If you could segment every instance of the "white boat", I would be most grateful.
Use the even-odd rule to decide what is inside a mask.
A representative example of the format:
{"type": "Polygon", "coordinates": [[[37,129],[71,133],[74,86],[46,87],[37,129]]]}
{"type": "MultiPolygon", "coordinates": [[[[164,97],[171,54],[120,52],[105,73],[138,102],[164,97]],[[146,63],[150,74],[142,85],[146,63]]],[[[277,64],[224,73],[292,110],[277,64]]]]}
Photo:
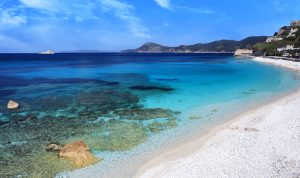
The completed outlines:
{"type": "Polygon", "coordinates": [[[40,52],[37,54],[43,54],[47,55],[56,54],[51,50],[49,50],[44,52],[40,52]]]}

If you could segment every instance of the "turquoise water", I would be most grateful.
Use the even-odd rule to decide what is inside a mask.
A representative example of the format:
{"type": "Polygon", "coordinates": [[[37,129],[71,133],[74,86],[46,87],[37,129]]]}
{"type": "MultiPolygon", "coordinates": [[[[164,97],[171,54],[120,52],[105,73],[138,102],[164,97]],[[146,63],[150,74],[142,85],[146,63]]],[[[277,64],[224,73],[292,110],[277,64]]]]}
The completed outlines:
{"type": "Polygon", "coordinates": [[[235,58],[229,55],[205,55],[201,54],[195,55],[155,54],[150,55],[134,54],[61,54],[46,56],[27,54],[19,55],[8,54],[0,56],[0,126],[0,177],[11,177],[18,175],[25,177],[52,176],[59,172],[75,169],[66,162],[58,162],[55,154],[44,151],[49,143],[58,143],[62,145],[77,140],[84,140],[99,159],[99,172],[109,177],[109,170],[117,165],[125,170],[124,161],[135,163],[133,157],[141,156],[161,147],[165,144],[179,139],[183,136],[214,122],[222,120],[294,90],[299,85],[299,79],[297,74],[291,71],[268,65],[255,62],[248,59],[235,58]],[[13,111],[8,111],[5,106],[10,98],[20,103],[20,108],[13,111]]]}

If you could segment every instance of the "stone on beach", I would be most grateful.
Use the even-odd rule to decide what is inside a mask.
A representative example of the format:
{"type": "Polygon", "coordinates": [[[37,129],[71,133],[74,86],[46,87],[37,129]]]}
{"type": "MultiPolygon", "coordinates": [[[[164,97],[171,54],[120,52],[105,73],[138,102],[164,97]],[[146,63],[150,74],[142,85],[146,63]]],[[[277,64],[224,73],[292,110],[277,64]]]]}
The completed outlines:
{"type": "Polygon", "coordinates": [[[77,167],[84,167],[92,164],[97,162],[96,158],[89,152],[89,148],[87,144],[86,144],[82,141],[78,141],[70,144],[67,144],[63,147],[60,146],[55,144],[51,144],[48,146],[48,150],[59,151],[59,157],[63,157],[71,159],[77,167]]]}
{"type": "Polygon", "coordinates": [[[258,132],[259,130],[255,128],[244,128],[245,131],[250,132],[258,132]]]}
{"type": "Polygon", "coordinates": [[[16,101],[10,100],[7,105],[7,108],[10,109],[16,109],[20,106],[19,105],[16,101]]]}
{"type": "Polygon", "coordinates": [[[238,130],[240,128],[237,126],[227,126],[228,129],[234,130],[238,130]]]}

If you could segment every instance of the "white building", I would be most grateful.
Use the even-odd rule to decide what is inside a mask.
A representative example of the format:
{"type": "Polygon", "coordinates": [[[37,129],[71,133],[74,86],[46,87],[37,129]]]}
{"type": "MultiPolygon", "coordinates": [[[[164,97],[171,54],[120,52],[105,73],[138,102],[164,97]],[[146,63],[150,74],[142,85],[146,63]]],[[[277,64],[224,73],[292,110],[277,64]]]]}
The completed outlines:
{"type": "Polygon", "coordinates": [[[290,22],[292,23],[289,25],[294,26],[300,26],[300,20],[295,20],[290,22]]]}
{"type": "Polygon", "coordinates": [[[253,50],[245,49],[237,49],[234,54],[234,56],[249,56],[253,54],[253,50]]]}
{"type": "Polygon", "coordinates": [[[300,49],[300,48],[294,48],[294,45],[287,45],[286,47],[278,48],[277,49],[278,52],[286,51],[291,50],[296,50],[300,49]]]}
{"type": "Polygon", "coordinates": [[[291,28],[289,35],[286,37],[295,37],[296,36],[295,33],[300,29],[296,28],[291,28]]]}
{"type": "Polygon", "coordinates": [[[280,41],[284,39],[282,37],[278,37],[276,36],[274,37],[268,37],[266,40],[267,43],[269,43],[273,41],[280,41]]]}

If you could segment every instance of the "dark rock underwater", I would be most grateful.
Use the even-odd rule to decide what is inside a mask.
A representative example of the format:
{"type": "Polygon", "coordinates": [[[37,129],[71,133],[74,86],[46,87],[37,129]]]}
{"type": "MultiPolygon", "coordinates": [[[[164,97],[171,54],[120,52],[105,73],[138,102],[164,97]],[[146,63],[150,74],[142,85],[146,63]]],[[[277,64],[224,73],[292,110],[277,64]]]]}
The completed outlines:
{"type": "MultiPolygon", "coordinates": [[[[131,92],[131,86],[122,86],[119,81],[106,81],[98,79],[84,79],[70,78],[66,79],[62,78],[58,79],[36,78],[29,79],[18,77],[6,77],[2,76],[0,79],[1,84],[0,97],[0,110],[1,114],[0,125],[0,173],[1,177],[51,177],[60,172],[77,168],[70,160],[63,158],[58,158],[57,153],[49,152],[46,149],[48,144],[66,144],[76,140],[84,140],[92,151],[126,151],[146,141],[149,134],[153,134],[171,128],[176,127],[176,116],[178,113],[161,108],[144,108],[139,103],[139,96],[131,92]],[[17,100],[21,106],[17,109],[11,110],[7,110],[5,106],[7,100],[12,97],[17,100]],[[156,118],[163,118],[167,122],[155,121],[156,118]],[[142,120],[153,120],[153,122],[146,124],[142,120]],[[30,91],[35,90],[36,92],[30,93],[26,91],[28,86],[30,91]],[[51,84],[51,88],[47,87],[51,84]]],[[[155,86],[143,76],[136,76],[145,82],[159,93],[165,91],[164,86],[155,86]]],[[[101,157],[97,160],[101,161],[101,157]]]]}

